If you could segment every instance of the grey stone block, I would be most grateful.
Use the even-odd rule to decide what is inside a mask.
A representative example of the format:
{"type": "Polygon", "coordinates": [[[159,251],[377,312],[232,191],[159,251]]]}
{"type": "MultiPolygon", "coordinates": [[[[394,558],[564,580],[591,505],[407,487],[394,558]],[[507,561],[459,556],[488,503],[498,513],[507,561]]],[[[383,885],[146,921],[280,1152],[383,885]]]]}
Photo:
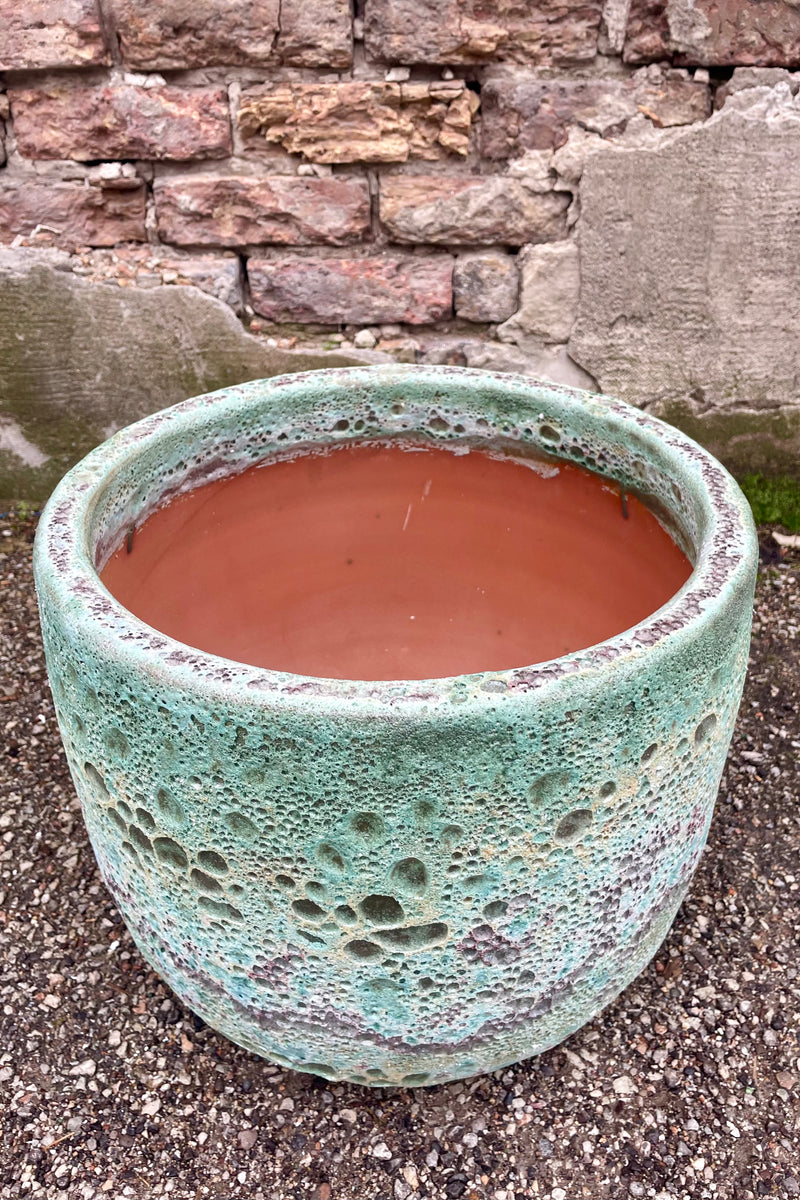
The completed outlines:
{"type": "Polygon", "coordinates": [[[69,256],[58,251],[0,249],[0,498],[43,500],[66,469],[119,427],[183,399],[245,380],[302,370],[362,362],[361,356],[283,351],[269,346],[245,331],[227,305],[193,287],[114,288],[80,279],[71,273],[69,256]]]}
{"type": "Polygon", "coordinates": [[[578,303],[580,279],[577,245],[573,240],[526,247],[520,254],[522,277],[519,309],[498,331],[500,338],[506,341],[517,342],[526,337],[537,337],[548,343],[565,343],[569,338],[575,319],[578,303]]]}
{"type": "Polygon", "coordinates": [[[649,149],[603,150],[590,157],[583,168],[579,230],[581,284],[578,317],[569,344],[571,355],[600,382],[602,389],[640,405],[690,403],[701,409],[765,410],[797,406],[800,375],[800,186],[800,101],[784,83],[775,89],[755,88],[730,96],[724,108],[702,126],[661,134],[649,149]]]}

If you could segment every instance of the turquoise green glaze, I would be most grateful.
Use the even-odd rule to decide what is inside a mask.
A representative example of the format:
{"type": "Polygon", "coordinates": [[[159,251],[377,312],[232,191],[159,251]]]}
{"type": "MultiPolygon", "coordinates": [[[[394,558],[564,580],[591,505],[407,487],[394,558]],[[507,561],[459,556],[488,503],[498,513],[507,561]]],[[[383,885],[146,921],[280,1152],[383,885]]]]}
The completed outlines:
{"type": "Polygon", "coordinates": [[[49,672],[66,751],[102,874],[144,955],[192,1009],[233,1040],[279,1063],[325,1076],[373,1084],[429,1084],[502,1067],[558,1043],[612,1000],[651,958],[671,924],[701,854],[742,688],[747,657],[757,547],[748,506],[732,479],[703,449],[674,429],[620,402],[508,376],[456,369],[391,366],[295,375],[234,387],[178,405],[119,432],[65,476],[45,511],[35,546],[35,568],[49,672]],[[100,584],[96,571],[133,525],[176,492],[302,445],[401,435],[485,445],[585,464],[649,499],[697,565],[683,590],[649,619],[607,642],[561,659],[508,671],[418,682],[335,682],[272,672],[203,654],[150,629],[123,609],[100,584]]]}

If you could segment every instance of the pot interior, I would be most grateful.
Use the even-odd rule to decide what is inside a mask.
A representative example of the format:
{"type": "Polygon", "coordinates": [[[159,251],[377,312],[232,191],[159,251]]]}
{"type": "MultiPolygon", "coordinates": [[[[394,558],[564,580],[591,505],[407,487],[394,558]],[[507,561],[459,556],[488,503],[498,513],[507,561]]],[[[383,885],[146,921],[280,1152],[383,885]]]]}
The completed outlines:
{"type": "Polygon", "coordinates": [[[412,440],[429,446],[455,445],[545,463],[568,462],[608,479],[639,499],[651,510],[693,565],[697,563],[712,512],[702,479],[667,436],[669,427],[620,402],[609,402],[581,393],[470,372],[410,374],[381,369],[320,372],[245,385],[181,404],[121,431],[107,445],[117,444],[113,465],[95,492],[85,549],[99,572],[113,553],[148,515],[180,494],[264,462],[302,454],[317,448],[371,441],[412,440]]]}
{"type": "MultiPolygon", "coordinates": [[[[427,616],[403,628],[401,653],[390,620],[370,634],[368,621],[386,605],[379,598],[359,621],[349,612],[350,637],[335,630],[336,617],[319,608],[296,628],[326,630],[317,647],[306,643],[300,654],[265,631],[261,658],[240,632],[254,624],[242,608],[242,619],[234,623],[219,599],[217,622],[186,619],[192,599],[165,605],[166,586],[153,590],[139,608],[111,579],[120,579],[137,530],[157,510],[201,486],[244,473],[249,468],[338,447],[413,445],[457,451],[482,451],[532,466],[542,473],[564,463],[584,469],[618,486],[625,517],[630,496],[643,502],[694,567],[708,521],[708,498],[656,423],[631,408],[576,393],[531,387],[520,395],[519,383],[491,377],[476,387],[474,379],[409,376],[363,372],[327,372],[225,390],[160,413],[117,435],[119,453],[95,494],[86,550],[99,576],[118,550],[103,582],[135,616],[183,644],[237,662],[300,675],[357,680],[441,678],[528,666],[596,645],[634,626],[670,602],[686,579],[685,569],[646,606],[631,608],[631,595],[624,594],[626,619],[597,621],[601,600],[575,601],[576,615],[569,628],[547,639],[541,631],[557,623],[563,605],[554,602],[537,617],[530,613],[528,636],[489,645],[483,630],[483,657],[469,645],[464,655],[425,652],[452,637],[453,617],[442,617],[423,634],[427,616]],[[377,657],[363,650],[370,637],[383,648],[377,657]],[[329,654],[338,637],[340,652],[329,654]]],[[[515,625],[508,608],[486,620],[518,635],[525,603],[518,587],[515,625]]],[[[186,594],[206,600],[214,585],[212,574],[204,590],[186,594]]],[[[252,615],[269,609],[251,604],[252,615]]],[[[603,564],[594,579],[603,580],[603,564]]],[[[574,587],[561,595],[577,596],[574,587]]]]}

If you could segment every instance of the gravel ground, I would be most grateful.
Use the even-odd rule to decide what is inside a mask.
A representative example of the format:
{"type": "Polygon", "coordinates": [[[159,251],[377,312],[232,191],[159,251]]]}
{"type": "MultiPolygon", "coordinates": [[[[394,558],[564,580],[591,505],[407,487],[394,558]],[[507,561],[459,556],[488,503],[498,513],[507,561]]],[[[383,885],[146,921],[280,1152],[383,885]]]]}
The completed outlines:
{"type": "Polygon", "coordinates": [[[415,1196],[497,1200],[656,1197],[660,1200],[799,1195],[800,1191],[800,984],[798,980],[800,815],[799,810],[800,553],[779,550],[765,532],[750,677],[707,851],[673,930],[651,966],[603,1015],[553,1051],[501,1073],[431,1089],[378,1091],[338,1085],[274,1067],[234,1046],[187,1012],[142,962],[98,876],[60,746],[42,660],[30,564],[31,523],[6,517],[0,521],[0,723],[3,729],[0,781],[0,1197],[156,1197],[270,1200],[406,1200],[415,1196]]]}

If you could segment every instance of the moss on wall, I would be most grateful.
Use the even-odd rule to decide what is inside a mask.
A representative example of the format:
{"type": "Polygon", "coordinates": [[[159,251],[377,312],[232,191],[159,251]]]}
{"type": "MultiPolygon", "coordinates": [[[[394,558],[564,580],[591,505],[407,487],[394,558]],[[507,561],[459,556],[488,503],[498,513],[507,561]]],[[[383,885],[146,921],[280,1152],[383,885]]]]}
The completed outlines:
{"type": "Polygon", "coordinates": [[[769,478],[759,474],[750,474],[743,477],[739,482],[751,505],[756,523],[781,525],[792,534],[800,531],[800,482],[795,478],[784,476],[769,478]]]}
{"type": "Polygon", "coordinates": [[[800,482],[800,408],[785,407],[771,410],[713,409],[699,412],[686,402],[672,402],[649,407],[654,414],[676,426],[708,449],[740,480],[749,475],[759,475],[771,478],[783,476],[800,482]]]}

